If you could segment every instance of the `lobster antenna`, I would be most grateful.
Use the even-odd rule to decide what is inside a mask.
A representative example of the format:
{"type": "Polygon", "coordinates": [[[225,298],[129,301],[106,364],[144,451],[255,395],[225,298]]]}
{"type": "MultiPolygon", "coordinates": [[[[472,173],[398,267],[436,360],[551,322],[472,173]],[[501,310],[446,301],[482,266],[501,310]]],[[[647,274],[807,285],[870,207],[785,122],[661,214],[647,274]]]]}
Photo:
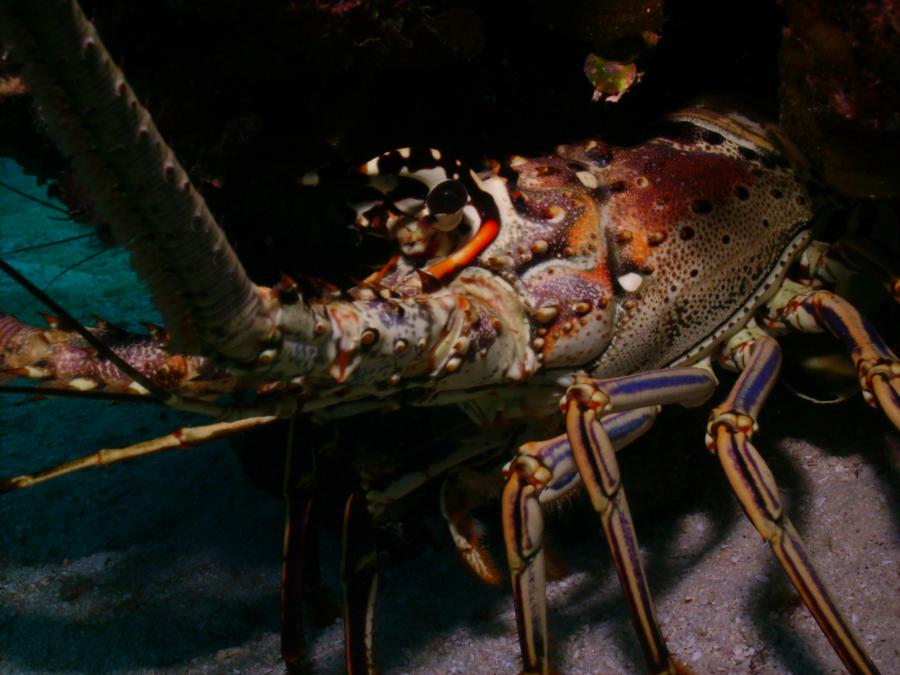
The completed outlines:
{"type": "Polygon", "coordinates": [[[53,210],[66,214],[69,220],[71,220],[71,214],[67,209],[60,207],[53,203],[34,196],[12,186],[4,181],[0,181],[0,187],[4,188],[28,200],[46,207],[53,210]]]}
{"type": "Polygon", "coordinates": [[[60,397],[68,397],[82,399],[92,399],[116,401],[127,401],[131,403],[143,403],[157,405],[156,399],[138,394],[129,394],[113,392],[93,391],[87,391],[44,387],[26,386],[0,385],[0,394],[9,394],[60,397]]]}
{"type": "Polygon", "coordinates": [[[104,253],[109,249],[106,248],[102,248],[86,256],[80,260],[64,268],[49,280],[44,287],[44,291],[48,290],[51,285],[65,274],[88,261],[93,259],[104,253]]]}
{"type": "MultiPolygon", "coordinates": [[[[77,235],[58,240],[41,243],[1,252],[0,255],[7,256],[41,249],[72,242],[73,241],[94,237],[95,233],[86,233],[81,235],[77,235]]],[[[81,261],[81,262],[75,264],[77,265],[85,261],[81,261]]]]}
{"type": "MultiPolygon", "coordinates": [[[[0,252],[0,256],[5,256],[37,250],[92,237],[95,237],[94,233],[87,233],[62,239],[19,248],[8,251],[0,252]]],[[[47,282],[44,287],[45,292],[56,281],[65,274],[108,250],[105,247],[91,253],[74,263],[64,268],[47,282]]]]}

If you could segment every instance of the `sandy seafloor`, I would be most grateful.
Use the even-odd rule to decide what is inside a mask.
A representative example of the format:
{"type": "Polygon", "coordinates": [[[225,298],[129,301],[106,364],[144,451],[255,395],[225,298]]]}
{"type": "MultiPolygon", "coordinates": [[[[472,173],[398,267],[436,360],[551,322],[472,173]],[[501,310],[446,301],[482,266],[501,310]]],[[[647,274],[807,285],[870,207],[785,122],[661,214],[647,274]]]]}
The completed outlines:
{"type": "MultiPolygon", "coordinates": [[[[282,504],[250,484],[228,444],[216,444],[72,476],[0,499],[0,673],[279,673],[278,596],[282,504]]],[[[663,629],[673,653],[697,673],[839,673],[842,668],[767,550],[728,494],[717,466],[702,446],[702,413],[694,416],[662,415],[654,442],[639,443],[622,454],[622,465],[663,629]],[[698,439],[666,451],[667,434],[698,439]]],[[[758,443],[780,481],[789,510],[844,611],[884,673],[900,673],[900,540],[898,536],[898,433],[857,398],[837,406],[813,406],[778,389],[763,415],[758,443]]],[[[375,640],[382,673],[516,673],[519,662],[511,598],[506,588],[485,588],[463,569],[445,542],[382,572],[375,640]]],[[[557,550],[570,575],[550,584],[549,601],[554,663],[560,673],[639,673],[643,669],[611,564],[592,514],[577,505],[548,518],[548,530],[565,525],[557,550]]],[[[197,421],[160,408],[58,399],[34,401],[6,395],[0,403],[0,475],[12,475],[99,449],[133,443],[197,421]]],[[[121,251],[109,250],[63,274],[47,290],[85,321],[94,313],[129,327],[156,316],[121,251]]],[[[0,252],[84,232],[75,225],[48,219],[52,212],[0,190],[0,252]]],[[[7,257],[42,286],[69,265],[97,250],[97,242],[91,240],[7,257]]],[[[342,629],[336,623],[309,632],[314,672],[342,673],[342,629]]],[[[0,279],[0,310],[37,324],[39,304],[5,279],[0,279]]],[[[338,599],[338,532],[323,534],[324,579],[338,599]]],[[[36,190],[8,161],[0,165],[1,180],[36,190]]]]}

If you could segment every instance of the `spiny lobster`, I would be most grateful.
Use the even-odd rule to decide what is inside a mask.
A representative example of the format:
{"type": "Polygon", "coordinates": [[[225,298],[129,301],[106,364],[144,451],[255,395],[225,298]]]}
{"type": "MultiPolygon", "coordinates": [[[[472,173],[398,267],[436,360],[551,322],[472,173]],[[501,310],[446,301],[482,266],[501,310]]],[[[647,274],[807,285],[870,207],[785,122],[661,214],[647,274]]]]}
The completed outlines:
{"type": "MultiPolygon", "coordinates": [[[[900,363],[864,316],[824,286],[861,268],[874,271],[898,300],[900,284],[889,260],[852,241],[827,246],[812,240],[810,195],[766,129],[743,118],[697,109],[680,112],[644,143],[616,146],[597,139],[559,147],[554,155],[530,159],[515,157],[480,173],[436,150],[401,149],[383,154],[359,168],[383,196],[360,210],[357,225],[396,240],[400,250],[384,267],[344,295],[327,290],[315,296],[287,276],[272,289],[252,284],[208,209],[75,2],[1,0],[0,37],[18,63],[53,138],[71,160],[96,206],[149,286],[173,337],[157,329],[147,337],[82,327],[46,298],[61,319],[46,330],[0,318],[0,354],[5,373],[41,380],[43,388],[72,388],[102,396],[151,395],[167,406],[219,418],[217,422],[118,450],[107,450],[41,472],[3,479],[6,492],[79,470],[216,438],[306,412],[337,418],[388,405],[421,406],[460,404],[478,421],[517,420],[533,434],[549,435],[561,408],[566,433],[521,445],[503,471],[502,520],[525,672],[549,672],[542,508],[581,486],[600,517],[649,671],[659,673],[684,672],[669,654],[655,615],[615,453],[647,431],[663,404],[702,405],[715,391],[712,359],[741,373],[725,400],[711,411],[706,440],[749,519],[770,546],[844,664],[852,673],[876,673],[876,667],[829,595],[785,512],[773,475],[750,441],[781,364],[778,333],[829,331],[844,343],[853,358],[865,398],[900,427],[900,363]],[[240,389],[257,392],[252,401],[232,406],[217,400],[240,389]]],[[[345,511],[344,556],[346,663],[350,672],[374,671],[372,636],[375,571],[367,512],[379,507],[352,496],[345,511]]],[[[290,666],[299,663],[297,550],[302,547],[307,496],[301,475],[290,489],[283,586],[284,656],[290,666]]],[[[459,494],[443,494],[454,541],[473,571],[490,580],[496,575],[459,494]]],[[[473,450],[463,450],[444,459],[431,473],[446,472],[473,459],[473,450]]],[[[400,484],[384,499],[393,500],[412,487],[400,484]]],[[[3,262],[3,269],[28,288],[29,282],[3,262]]]]}

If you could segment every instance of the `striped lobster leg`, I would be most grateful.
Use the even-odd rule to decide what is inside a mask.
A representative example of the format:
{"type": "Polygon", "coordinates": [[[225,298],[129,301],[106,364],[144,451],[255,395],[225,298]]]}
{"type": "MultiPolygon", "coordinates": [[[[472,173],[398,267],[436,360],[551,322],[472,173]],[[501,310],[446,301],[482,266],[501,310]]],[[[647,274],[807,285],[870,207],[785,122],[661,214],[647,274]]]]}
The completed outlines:
{"type": "Polygon", "coordinates": [[[568,437],[579,473],[594,507],[599,515],[649,671],[674,675],[680,670],[669,654],[660,630],[640,557],[639,548],[613,447],[601,421],[606,414],[643,407],[677,403],[687,406],[701,405],[715,390],[716,380],[709,370],[697,367],[658,370],[613,379],[595,380],[584,377],[577,378],[563,399],[568,437]]]}
{"type": "MultiPolygon", "coordinates": [[[[547,623],[545,599],[545,568],[543,542],[543,505],[555,501],[581,484],[567,435],[561,435],[550,440],[523,444],[516,457],[503,469],[507,482],[502,499],[502,518],[508,563],[511,572],[520,644],[526,673],[541,673],[549,671],[547,623]]],[[[658,407],[647,407],[611,415],[602,422],[615,451],[625,447],[647,431],[655,419],[658,407]]]]}
{"type": "Polygon", "coordinates": [[[793,282],[785,282],[783,288],[768,305],[765,320],[766,327],[775,331],[829,332],[843,343],[850,355],[857,372],[864,398],[869,405],[880,408],[895,426],[900,430],[900,361],[884,342],[870,322],[851,304],[835,294],[825,290],[811,290],[793,282]]]}
{"type": "Polygon", "coordinates": [[[775,339],[759,331],[748,341],[746,332],[736,335],[728,346],[733,349],[732,364],[744,370],[725,401],[712,411],[707,432],[707,448],[718,457],[733,491],[751,522],[771,548],[826,636],[850,672],[856,674],[872,674],[878,672],[846,621],[841,615],[822,580],[812,565],[802,540],[784,511],[778,488],[770,469],[749,440],[757,429],[757,417],[777,377],[781,362],[781,351],[775,339]]]}

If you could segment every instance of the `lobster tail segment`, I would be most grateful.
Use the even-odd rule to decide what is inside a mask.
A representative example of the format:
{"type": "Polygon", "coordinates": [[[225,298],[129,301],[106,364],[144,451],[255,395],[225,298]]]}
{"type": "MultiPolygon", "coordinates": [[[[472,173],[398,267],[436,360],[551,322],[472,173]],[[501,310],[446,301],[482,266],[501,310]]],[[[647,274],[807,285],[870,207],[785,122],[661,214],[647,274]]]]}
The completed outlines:
{"type": "Polygon", "coordinates": [[[180,349],[210,352],[238,362],[254,361],[272,336],[272,323],[256,286],[252,283],[203,200],[134,93],[75,0],[0,0],[0,40],[14,62],[22,66],[22,74],[56,144],[70,157],[102,219],[109,221],[118,240],[130,250],[134,267],[148,285],[180,349]]]}

